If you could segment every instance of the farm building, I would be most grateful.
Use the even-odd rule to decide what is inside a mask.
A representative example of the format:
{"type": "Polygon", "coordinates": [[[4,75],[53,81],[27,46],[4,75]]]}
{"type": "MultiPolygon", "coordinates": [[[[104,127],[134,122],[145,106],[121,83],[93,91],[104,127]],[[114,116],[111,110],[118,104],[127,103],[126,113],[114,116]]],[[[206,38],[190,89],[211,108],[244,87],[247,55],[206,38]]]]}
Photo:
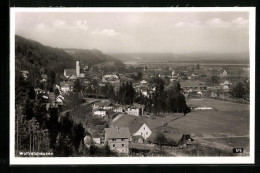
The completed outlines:
{"type": "Polygon", "coordinates": [[[123,153],[128,154],[129,152],[129,147],[130,133],[129,128],[125,127],[120,127],[116,126],[118,127],[105,128],[105,142],[107,142],[111,150],[116,151],[120,153],[123,153]]]}
{"type": "Polygon", "coordinates": [[[152,133],[152,132],[151,128],[147,125],[147,122],[142,118],[140,118],[133,116],[126,115],[122,117],[115,122],[114,123],[113,125],[115,126],[119,126],[128,127],[130,131],[131,137],[132,135],[132,139],[135,143],[135,141],[141,143],[141,141],[145,141],[152,133]]]}
{"type": "Polygon", "coordinates": [[[93,116],[106,117],[107,113],[106,114],[106,110],[100,108],[96,110],[93,110],[93,116]]]}
{"type": "Polygon", "coordinates": [[[101,144],[101,135],[100,134],[96,132],[96,134],[95,132],[92,136],[92,139],[95,144],[101,144]]]}
{"type": "Polygon", "coordinates": [[[221,74],[220,72],[220,77],[224,77],[228,76],[228,74],[226,70],[224,70],[221,74]]]}
{"type": "Polygon", "coordinates": [[[60,87],[63,92],[73,91],[73,89],[74,83],[71,81],[67,81],[69,82],[60,82],[60,87]]]}
{"type": "Polygon", "coordinates": [[[158,133],[153,133],[147,140],[149,143],[162,145],[175,146],[175,147],[184,145],[188,144],[186,143],[191,140],[189,134],[186,135],[182,133],[161,133],[165,138],[167,140],[162,141],[164,140],[159,141],[157,138],[158,133]]]}
{"type": "Polygon", "coordinates": [[[100,108],[106,110],[112,110],[114,108],[114,104],[112,102],[108,101],[103,101],[99,102],[95,102],[93,105],[93,109],[98,108],[100,108]]]}
{"type": "Polygon", "coordinates": [[[129,115],[140,116],[138,115],[143,115],[144,111],[144,107],[146,106],[138,104],[137,103],[133,103],[133,105],[131,105],[131,106],[127,108],[126,113],[128,113],[129,115]]]}

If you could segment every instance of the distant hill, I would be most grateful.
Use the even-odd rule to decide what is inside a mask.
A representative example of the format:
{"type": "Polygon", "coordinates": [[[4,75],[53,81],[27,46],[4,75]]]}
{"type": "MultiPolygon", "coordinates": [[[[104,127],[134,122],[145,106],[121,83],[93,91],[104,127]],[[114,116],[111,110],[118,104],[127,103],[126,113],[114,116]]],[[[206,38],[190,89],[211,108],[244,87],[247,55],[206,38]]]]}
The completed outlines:
{"type": "Polygon", "coordinates": [[[65,68],[71,68],[75,66],[75,61],[73,57],[65,52],[63,49],[48,47],[50,46],[45,46],[38,42],[28,39],[26,39],[20,36],[16,35],[15,38],[15,63],[16,67],[20,70],[29,70],[34,69],[36,70],[41,68],[44,67],[51,70],[55,72],[63,72],[64,67],[65,68]]]}
{"type": "Polygon", "coordinates": [[[64,51],[71,55],[76,60],[80,60],[81,63],[90,66],[96,65],[99,66],[108,66],[121,67],[125,65],[119,60],[96,49],[91,50],[87,49],[64,49],[64,51]]]}
{"type": "Polygon", "coordinates": [[[94,50],[80,49],[67,49],[55,48],[43,45],[39,42],[24,38],[20,36],[16,35],[15,38],[15,60],[16,70],[22,70],[37,71],[44,66],[48,70],[50,70],[56,73],[58,72],[63,73],[63,70],[67,68],[75,68],[75,61],[80,60],[82,65],[92,65],[90,66],[96,65],[109,67],[113,66],[114,67],[121,67],[125,65],[119,60],[108,55],[104,54],[100,51],[95,49],[94,50]]]}
{"type": "Polygon", "coordinates": [[[203,52],[201,53],[192,53],[184,54],[164,53],[110,53],[108,54],[112,56],[123,61],[128,61],[151,62],[171,62],[182,63],[180,62],[187,63],[227,63],[244,64],[248,64],[249,62],[249,53],[245,52],[246,53],[217,53],[203,52]]]}

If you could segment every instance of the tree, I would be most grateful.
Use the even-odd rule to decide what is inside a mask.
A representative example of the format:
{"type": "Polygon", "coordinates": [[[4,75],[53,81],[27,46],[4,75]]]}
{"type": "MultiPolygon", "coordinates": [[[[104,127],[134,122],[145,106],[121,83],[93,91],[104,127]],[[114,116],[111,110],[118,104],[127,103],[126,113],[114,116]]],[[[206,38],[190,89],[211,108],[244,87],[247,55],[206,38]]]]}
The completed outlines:
{"type": "Polygon", "coordinates": [[[200,68],[200,64],[197,64],[196,67],[197,70],[201,69],[200,68]]]}
{"type": "Polygon", "coordinates": [[[81,123],[77,124],[77,123],[73,125],[72,132],[72,138],[73,144],[75,148],[75,151],[78,152],[80,144],[81,143],[83,143],[83,141],[85,134],[85,130],[82,124],[81,123]]]}
{"type": "Polygon", "coordinates": [[[60,94],[60,93],[59,89],[55,88],[55,92],[54,90],[55,96],[59,96],[60,94]]]}
{"type": "Polygon", "coordinates": [[[232,89],[231,87],[230,93],[233,97],[240,98],[245,98],[246,96],[247,94],[248,96],[248,90],[246,88],[245,84],[241,82],[238,82],[232,89]]]}
{"type": "Polygon", "coordinates": [[[214,75],[212,76],[208,79],[209,86],[210,85],[214,86],[212,85],[218,85],[220,81],[220,78],[218,76],[214,75]]]}
{"type": "Polygon", "coordinates": [[[81,84],[79,79],[77,79],[74,83],[73,90],[77,92],[80,92],[81,88],[81,84]]]}

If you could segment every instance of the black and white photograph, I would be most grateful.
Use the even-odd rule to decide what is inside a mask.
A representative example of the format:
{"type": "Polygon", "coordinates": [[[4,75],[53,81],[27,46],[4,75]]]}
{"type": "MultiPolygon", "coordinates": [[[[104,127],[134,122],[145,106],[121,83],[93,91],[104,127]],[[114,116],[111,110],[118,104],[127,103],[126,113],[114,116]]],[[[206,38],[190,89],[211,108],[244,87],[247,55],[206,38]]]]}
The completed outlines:
{"type": "Polygon", "coordinates": [[[248,7],[216,8],[10,8],[10,21],[10,130],[10,164],[148,164],[247,163],[254,163],[255,83],[255,8],[248,7]]]}

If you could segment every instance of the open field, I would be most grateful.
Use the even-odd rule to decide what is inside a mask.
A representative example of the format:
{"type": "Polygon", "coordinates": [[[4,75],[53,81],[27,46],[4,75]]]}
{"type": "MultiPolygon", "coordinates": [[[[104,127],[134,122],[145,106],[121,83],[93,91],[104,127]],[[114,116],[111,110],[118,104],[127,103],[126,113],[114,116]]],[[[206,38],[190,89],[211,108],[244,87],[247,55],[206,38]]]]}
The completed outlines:
{"type": "Polygon", "coordinates": [[[201,107],[204,106],[214,108],[211,110],[207,110],[193,111],[185,116],[182,114],[167,114],[163,116],[153,118],[143,117],[137,117],[129,115],[124,115],[117,120],[113,125],[124,126],[131,126],[132,123],[144,121],[155,134],[159,127],[165,127],[161,129],[169,129],[177,133],[184,133],[191,134],[193,139],[201,144],[210,148],[216,148],[220,150],[225,151],[232,154],[232,149],[236,147],[241,147],[244,149],[245,155],[248,155],[249,149],[249,105],[246,105],[207,99],[192,99],[186,102],[190,106],[197,106],[201,107]]]}
{"type": "Polygon", "coordinates": [[[207,107],[211,107],[216,111],[226,111],[230,112],[245,111],[249,111],[249,105],[233,103],[231,102],[227,102],[218,100],[208,99],[189,99],[191,100],[187,100],[187,105],[191,107],[197,107],[195,106],[203,107],[203,106],[207,107]]]}

